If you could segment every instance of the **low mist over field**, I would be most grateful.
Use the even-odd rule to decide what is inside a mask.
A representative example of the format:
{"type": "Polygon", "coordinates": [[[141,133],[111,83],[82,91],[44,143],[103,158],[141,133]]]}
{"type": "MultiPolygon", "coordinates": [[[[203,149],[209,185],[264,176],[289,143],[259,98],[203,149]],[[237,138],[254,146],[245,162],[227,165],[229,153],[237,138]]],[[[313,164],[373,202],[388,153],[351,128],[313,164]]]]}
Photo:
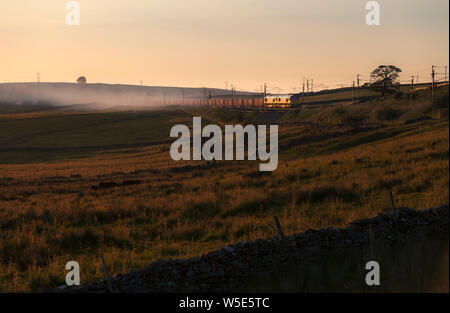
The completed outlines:
{"type": "Polygon", "coordinates": [[[114,106],[139,106],[143,107],[179,104],[183,104],[183,93],[185,99],[204,99],[205,96],[214,95],[222,95],[231,94],[230,90],[202,88],[162,87],[155,87],[128,85],[92,84],[57,83],[5,83],[0,85],[0,102],[11,104],[45,104],[59,106],[76,105],[86,105],[97,108],[106,108],[114,106]]]}

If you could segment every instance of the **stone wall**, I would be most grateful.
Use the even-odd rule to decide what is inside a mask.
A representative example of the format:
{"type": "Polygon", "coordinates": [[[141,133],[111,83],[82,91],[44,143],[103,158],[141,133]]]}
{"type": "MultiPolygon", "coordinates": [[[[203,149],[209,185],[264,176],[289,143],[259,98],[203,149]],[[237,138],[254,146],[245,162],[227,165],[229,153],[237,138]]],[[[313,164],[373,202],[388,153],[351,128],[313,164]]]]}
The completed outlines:
{"type": "MultiPolygon", "coordinates": [[[[407,208],[401,208],[397,210],[383,213],[371,218],[352,222],[347,228],[331,228],[316,230],[309,230],[305,232],[289,236],[282,239],[277,236],[268,240],[259,239],[252,242],[242,242],[223,247],[219,250],[205,254],[198,258],[180,259],[154,262],[139,271],[134,271],[111,278],[113,292],[122,293],[149,292],[153,293],[176,292],[226,292],[231,290],[236,283],[245,280],[249,274],[272,269],[277,266],[300,263],[304,259],[313,255],[325,255],[332,249],[355,249],[379,243],[388,244],[394,242],[401,242],[424,236],[449,227],[449,204],[418,211],[407,208]]],[[[109,292],[107,281],[103,280],[98,282],[85,284],[81,286],[73,287],[62,286],[51,292],[109,292]]]]}

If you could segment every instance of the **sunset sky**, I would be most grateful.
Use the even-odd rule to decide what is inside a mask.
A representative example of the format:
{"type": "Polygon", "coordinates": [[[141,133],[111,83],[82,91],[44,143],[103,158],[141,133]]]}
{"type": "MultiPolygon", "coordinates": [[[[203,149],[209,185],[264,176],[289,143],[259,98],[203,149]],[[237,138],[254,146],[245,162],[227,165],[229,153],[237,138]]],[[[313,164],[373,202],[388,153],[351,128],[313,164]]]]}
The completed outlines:
{"type": "Polygon", "coordinates": [[[0,8],[0,82],[14,82],[35,81],[39,71],[42,81],[57,82],[74,82],[78,76],[85,75],[90,82],[137,84],[142,80],[145,85],[225,88],[225,82],[235,85],[238,89],[256,91],[265,81],[272,91],[277,87],[283,92],[299,91],[302,78],[313,78],[317,89],[325,87],[336,88],[338,84],[350,85],[357,73],[361,73],[363,81],[369,77],[369,72],[381,64],[394,64],[404,70],[403,80],[408,80],[412,74],[419,75],[419,81],[430,80],[431,65],[448,66],[449,50],[449,0],[379,0],[381,7],[381,26],[369,26],[365,25],[366,1],[358,0],[149,0],[78,0],[81,7],[81,26],[66,26],[66,0],[1,0],[0,8]]]}

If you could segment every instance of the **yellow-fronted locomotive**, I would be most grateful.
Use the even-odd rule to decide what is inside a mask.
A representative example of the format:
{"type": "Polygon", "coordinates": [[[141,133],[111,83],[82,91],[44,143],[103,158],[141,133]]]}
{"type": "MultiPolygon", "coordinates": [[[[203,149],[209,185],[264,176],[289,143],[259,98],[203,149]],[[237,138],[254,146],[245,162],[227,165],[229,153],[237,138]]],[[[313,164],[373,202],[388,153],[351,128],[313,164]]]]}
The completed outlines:
{"type": "Polygon", "coordinates": [[[287,108],[292,106],[291,96],[289,95],[267,95],[264,99],[264,107],[269,108],[287,108]]]}

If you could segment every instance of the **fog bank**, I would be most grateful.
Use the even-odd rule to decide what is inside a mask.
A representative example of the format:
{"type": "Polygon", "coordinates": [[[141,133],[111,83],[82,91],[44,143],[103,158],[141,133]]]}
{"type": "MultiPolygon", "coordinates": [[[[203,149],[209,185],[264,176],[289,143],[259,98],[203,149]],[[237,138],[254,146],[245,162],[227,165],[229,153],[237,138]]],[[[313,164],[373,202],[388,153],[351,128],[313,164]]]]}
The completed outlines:
{"type": "MultiPolygon", "coordinates": [[[[227,95],[232,94],[230,90],[203,88],[159,87],[127,85],[93,84],[53,83],[4,83],[0,85],[0,103],[17,104],[32,104],[43,103],[57,106],[78,105],[82,104],[105,108],[116,106],[137,106],[144,107],[153,106],[176,105],[183,104],[183,99],[204,99],[210,95],[227,95]]],[[[246,92],[236,92],[236,94],[251,94],[246,92]]]]}

